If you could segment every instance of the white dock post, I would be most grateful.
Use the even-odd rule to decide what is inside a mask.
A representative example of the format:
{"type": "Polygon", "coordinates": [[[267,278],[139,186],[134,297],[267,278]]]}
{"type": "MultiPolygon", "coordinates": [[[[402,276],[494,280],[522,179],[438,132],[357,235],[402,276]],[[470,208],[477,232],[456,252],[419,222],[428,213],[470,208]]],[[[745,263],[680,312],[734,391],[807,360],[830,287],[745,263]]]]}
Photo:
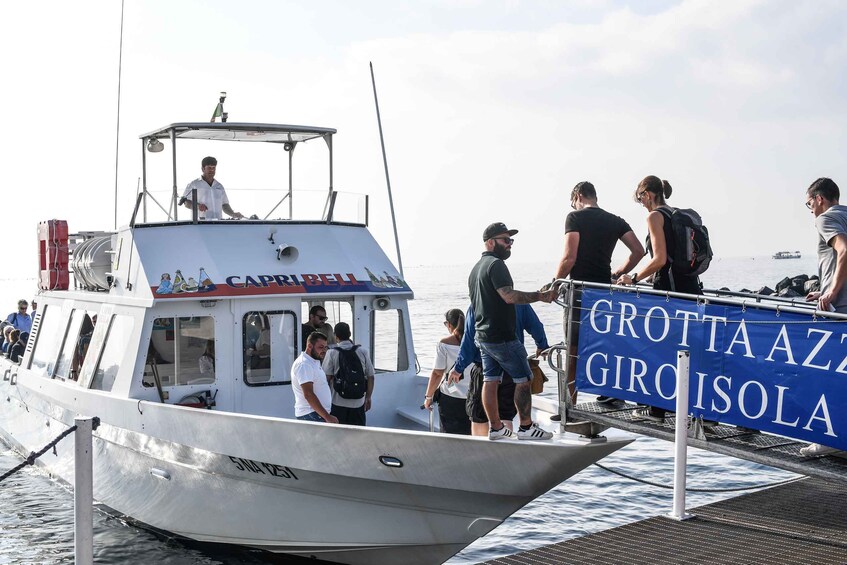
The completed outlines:
{"type": "Polygon", "coordinates": [[[688,411],[689,380],[690,352],[682,350],[677,352],[677,380],[676,403],[675,438],[674,486],[672,511],[670,517],[677,520],[685,520],[694,516],[685,512],[685,496],[687,465],[688,411]]]}
{"type": "Polygon", "coordinates": [[[93,561],[93,474],[92,451],[92,417],[78,417],[74,419],[77,427],[74,440],[75,444],[74,464],[75,468],[74,493],[75,517],[75,536],[74,540],[75,556],[75,565],[91,565],[93,561]]]}

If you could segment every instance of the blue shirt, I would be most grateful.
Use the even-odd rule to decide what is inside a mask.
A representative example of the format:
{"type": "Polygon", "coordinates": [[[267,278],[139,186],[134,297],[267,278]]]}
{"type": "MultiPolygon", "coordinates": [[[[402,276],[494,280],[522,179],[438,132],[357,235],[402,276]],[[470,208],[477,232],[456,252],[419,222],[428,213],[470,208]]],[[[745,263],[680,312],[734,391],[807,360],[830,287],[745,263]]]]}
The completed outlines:
{"type": "MultiPolygon", "coordinates": [[[[544,327],[534,310],[527,304],[517,304],[516,309],[516,339],[522,343],[525,331],[533,337],[537,348],[543,350],[549,348],[544,327]]],[[[466,313],[465,330],[460,345],[460,349],[454,367],[457,372],[462,373],[471,362],[481,364],[481,353],[474,340],[475,334],[475,319],[473,307],[469,306],[466,313]]]]}
{"type": "Polygon", "coordinates": [[[32,319],[29,314],[21,314],[18,312],[14,312],[7,317],[6,321],[11,324],[22,333],[31,333],[32,319]]]}

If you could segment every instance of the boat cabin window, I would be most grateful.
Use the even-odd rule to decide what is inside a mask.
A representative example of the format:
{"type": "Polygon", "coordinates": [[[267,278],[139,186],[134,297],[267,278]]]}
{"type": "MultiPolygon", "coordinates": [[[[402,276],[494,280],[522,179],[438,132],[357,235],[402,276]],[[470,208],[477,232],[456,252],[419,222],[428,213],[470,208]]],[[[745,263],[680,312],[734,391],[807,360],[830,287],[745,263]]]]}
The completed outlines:
{"type": "Polygon", "coordinates": [[[249,386],[260,386],[289,384],[292,365],[297,355],[297,319],[295,313],[290,311],[250,311],[243,316],[243,380],[249,386]]]}
{"type": "Polygon", "coordinates": [[[36,340],[30,364],[30,369],[37,374],[44,376],[53,376],[60,347],[65,331],[65,325],[63,321],[62,311],[59,306],[50,304],[42,306],[37,325],[35,324],[34,336],[36,340]]]}
{"type": "Polygon", "coordinates": [[[371,352],[374,367],[377,372],[388,372],[403,371],[408,369],[409,365],[402,312],[396,309],[387,310],[372,310],[371,323],[371,352]]]}
{"type": "Polygon", "coordinates": [[[155,386],[155,379],[157,376],[161,387],[214,383],[216,379],[215,331],[214,318],[207,316],[195,316],[193,317],[155,318],[147,353],[146,366],[143,383],[147,386],[155,386]]]}
{"type": "Polygon", "coordinates": [[[79,372],[85,358],[97,318],[96,312],[83,309],[74,309],[70,318],[61,352],[55,370],[54,377],[58,377],[73,380],[78,380],[79,372]]]}
{"type": "Polygon", "coordinates": [[[127,347],[130,343],[135,321],[132,316],[121,314],[114,314],[107,322],[108,326],[105,332],[99,334],[104,338],[102,347],[98,347],[99,344],[92,343],[88,350],[94,355],[99,350],[99,354],[90,387],[92,389],[106,391],[111,391],[113,385],[121,364],[127,352],[127,347]]]}
{"type": "MultiPolygon", "coordinates": [[[[301,331],[301,344],[300,351],[305,350],[305,342],[312,330],[309,326],[310,317],[309,313],[313,307],[318,306],[324,308],[327,319],[322,322],[329,325],[333,329],[337,323],[344,322],[348,324],[353,332],[352,338],[355,343],[355,334],[353,320],[353,316],[352,299],[349,301],[342,300],[308,301],[304,301],[301,306],[301,313],[303,324],[301,331]]],[[[329,340],[329,346],[335,345],[334,333],[329,331],[330,335],[327,336],[329,340]]]]}

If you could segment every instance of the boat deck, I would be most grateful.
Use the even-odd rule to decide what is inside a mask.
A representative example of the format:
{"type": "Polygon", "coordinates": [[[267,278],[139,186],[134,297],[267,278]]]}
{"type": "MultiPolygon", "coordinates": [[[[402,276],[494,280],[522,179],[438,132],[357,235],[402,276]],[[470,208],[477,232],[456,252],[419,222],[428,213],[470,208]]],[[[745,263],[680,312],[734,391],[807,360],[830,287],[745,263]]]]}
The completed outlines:
{"type": "MultiPolygon", "coordinates": [[[[728,425],[703,426],[704,435],[698,438],[689,433],[689,446],[707,450],[804,475],[831,480],[847,481],[847,456],[843,453],[816,458],[801,457],[798,451],[808,443],[728,425]]],[[[634,419],[631,414],[635,406],[629,403],[626,408],[617,408],[595,402],[579,404],[569,412],[570,417],[674,442],[675,417],[670,412],[662,423],[634,419]]]]}
{"type": "Polygon", "coordinates": [[[818,565],[843,564],[847,561],[847,493],[842,482],[813,478],[806,479],[696,508],[690,511],[697,517],[684,521],[661,516],[486,562],[490,565],[632,564],[653,563],[676,564],[781,564],[814,563],[818,565]]]}

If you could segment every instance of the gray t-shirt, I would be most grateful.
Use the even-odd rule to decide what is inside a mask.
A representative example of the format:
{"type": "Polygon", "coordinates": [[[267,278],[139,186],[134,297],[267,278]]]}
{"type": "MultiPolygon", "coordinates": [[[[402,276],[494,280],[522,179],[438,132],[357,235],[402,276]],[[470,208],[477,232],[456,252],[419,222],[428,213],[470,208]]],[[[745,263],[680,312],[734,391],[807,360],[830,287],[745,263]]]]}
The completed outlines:
{"type": "MultiPolygon", "coordinates": [[[[831,245],[833,239],[838,235],[847,235],[847,206],[841,205],[834,205],[816,218],[815,223],[819,235],[818,250],[819,275],[821,283],[821,291],[826,292],[833,282],[837,261],[837,253],[831,245]]],[[[838,312],[847,312],[847,284],[845,284],[832,304],[838,312]]]]}
{"type": "MultiPolygon", "coordinates": [[[[346,340],[327,350],[322,367],[327,376],[334,376],[339,369],[340,363],[339,359],[340,355],[336,348],[348,350],[355,346],[351,341],[346,340]]],[[[330,384],[332,392],[332,404],[343,407],[350,408],[358,408],[364,405],[366,399],[365,396],[358,399],[346,399],[340,396],[330,384]]],[[[355,351],[361,363],[366,378],[373,378],[375,373],[374,368],[367,351],[363,347],[359,346],[355,351]]]]}

